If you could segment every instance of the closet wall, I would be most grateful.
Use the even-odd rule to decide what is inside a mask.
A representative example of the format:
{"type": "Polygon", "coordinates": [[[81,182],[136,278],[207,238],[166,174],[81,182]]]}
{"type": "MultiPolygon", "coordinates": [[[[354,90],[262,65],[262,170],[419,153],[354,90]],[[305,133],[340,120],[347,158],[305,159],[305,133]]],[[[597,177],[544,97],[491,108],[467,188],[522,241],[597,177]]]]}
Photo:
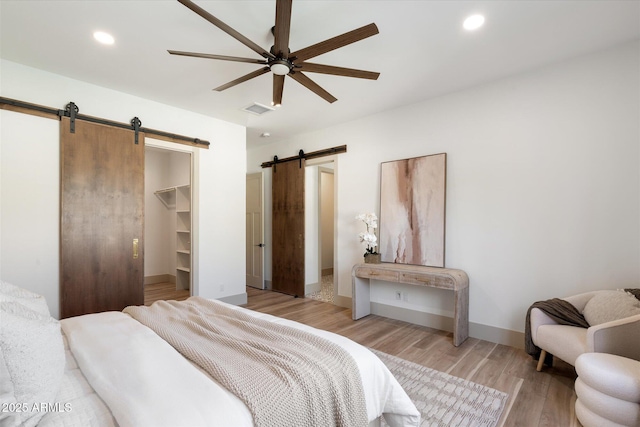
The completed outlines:
{"type": "Polygon", "coordinates": [[[333,275],[334,251],[334,179],[333,162],[319,167],[320,179],[320,235],[321,249],[320,258],[321,276],[329,275],[333,275]]]}
{"type": "Polygon", "coordinates": [[[148,147],[145,150],[145,262],[144,270],[145,284],[149,284],[170,281],[175,283],[176,265],[176,219],[175,206],[169,208],[156,196],[155,192],[162,189],[181,185],[190,184],[191,170],[191,163],[190,154],[148,147]]]}

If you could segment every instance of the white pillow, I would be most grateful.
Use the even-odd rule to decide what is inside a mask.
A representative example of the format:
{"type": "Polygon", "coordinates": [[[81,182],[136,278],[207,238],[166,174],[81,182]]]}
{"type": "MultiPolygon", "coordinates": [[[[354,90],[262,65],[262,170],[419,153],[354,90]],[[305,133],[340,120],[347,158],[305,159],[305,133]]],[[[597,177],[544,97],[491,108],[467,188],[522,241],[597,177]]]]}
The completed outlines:
{"type": "Polygon", "coordinates": [[[4,281],[0,281],[0,302],[5,301],[15,301],[33,310],[46,316],[50,316],[49,309],[45,299],[42,295],[37,294],[4,281]]]}
{"type": "Polygon", "coordinates": [[[609,291],[604,291],[597,294],[588,301],[584,308],[583,313],[586,321],[592,326],[640,314],[640,301],[632,295],[620,290],[613,290],[609,291]]]}
{"type": "Polygon", "coordinates": [[[27,427],[35,426],[45,412],[33,411],[34,405],[45,403],[53,403],[61,384],[64,371],[65,355],[59,321],[37,312],[15,301],[0,301],[0,365],[0,398],[0,402],[12,402],[17,405],[21,405],[20,411],[8,412],[0,412],[0,425],[13,427],[19,425],[27,427]]]}

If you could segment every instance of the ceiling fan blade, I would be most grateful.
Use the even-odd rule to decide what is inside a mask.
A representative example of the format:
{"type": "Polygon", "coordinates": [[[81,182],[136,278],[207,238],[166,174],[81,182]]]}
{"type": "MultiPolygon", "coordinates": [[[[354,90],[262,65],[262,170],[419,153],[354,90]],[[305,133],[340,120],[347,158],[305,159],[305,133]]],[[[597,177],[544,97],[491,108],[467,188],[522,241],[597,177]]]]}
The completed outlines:
{"type": "Polygon", "coordinates": [[[306,60],[364,39],[379,33],[378,29],[374,22],[370,24],[324,41],[289,54],[289,58],[299,63],[306,60]]]}
{"type": "Polygon", "coordinates": [[[274,53],[276,57],[288,58],[289,52],[289,39],[291,18],[292,0],[277,0],[276,7],[276,16],[274,32],[274,53]]]}
{"type": "Polygon", "coordinates": [[[306,72],[311,72],[334,75],[366,79],[377,80],[380,74],[381,73],[355,69],[340,67],[304,62],[300,64],[300,70],[306,72]]]}
{"type": "Polygon", "coordinates": [[[282,103],[283,90],[285,77],[284,75],[279,75],[273,74],[273,105],[276,106],[281,105],[282,103]]]}
{"type": "Polygon", "coordinates": [[[337,101],[337,98],[333,97],[332,95],[322,88],[308,77],[301,72],[297,71],[287,74],[291,77],[298,82],[330,103],[337,101]]]}
{"type": "Polygon", "coordinates": [[[265,58],[274,58],[274,55],[264,49],[214,16],[189,0],[177,0],[182,4],[214,25],[234,38],[239,41],[265,58]]]}
{"type": "Polygon", "coordinates": [[[168,49],[168,53],[175,55],[179,55],[183,56],[204,58],[230,61],[252,63],[266,65],[268,61],[261,59],[256,59],[239,57],[209,54],[189,52],[169,50],[168,49]]]}
{"type": "Polygon", "coordinates": [[[218,91],[222,91],[234,86],[238,84],[259,76],[266,73],[270,71],[270,67],[265,67],[260,69],[241,77],[223,85],[213,89],[213,90],[218,91]]]}

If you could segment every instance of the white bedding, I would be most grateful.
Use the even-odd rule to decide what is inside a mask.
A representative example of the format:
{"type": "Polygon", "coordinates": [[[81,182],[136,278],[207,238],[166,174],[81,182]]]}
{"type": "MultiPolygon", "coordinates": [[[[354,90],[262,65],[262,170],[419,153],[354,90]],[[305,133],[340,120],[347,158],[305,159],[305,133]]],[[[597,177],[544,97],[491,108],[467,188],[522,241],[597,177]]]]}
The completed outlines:
{"type": "MultiPolygon", "coordinates": [[[[220,386],[205,373],[192,364],[152,331],[122,312],[106,312],[61,320],[61,324],[74,357],[88,382],[100,398],[98,403],[104,401],[120,427],[134,426],[253,426],[251,413],[239,399],[220,386]]],[[[391,426],[418,426],[420,416],[414,405],[383,363],[366,348],[344,337],[291,321],[229,305],[259,318],[305,330],[338,344],[350,353],[356,361],[362,378],[369,421],[375,421],[382,413],[391,426]]],[[[43,418],[41,425],[49,427],[67,424],[53,423],[58,420],[43,418]]],[[[107,420],[103,423],[81,425],[112,426],[107,420]]]]}
{"type": "Polygon", "coordinates": [[[56,397],[55,406],[56,410],[47,412],[39,422],[37,427],[117,427],[117,424],[107,406],[95,392],[79,368],[73,355],[70,350],[66,338],[63,334],[66,362],[64,374],[60,390],[56,397]]]}

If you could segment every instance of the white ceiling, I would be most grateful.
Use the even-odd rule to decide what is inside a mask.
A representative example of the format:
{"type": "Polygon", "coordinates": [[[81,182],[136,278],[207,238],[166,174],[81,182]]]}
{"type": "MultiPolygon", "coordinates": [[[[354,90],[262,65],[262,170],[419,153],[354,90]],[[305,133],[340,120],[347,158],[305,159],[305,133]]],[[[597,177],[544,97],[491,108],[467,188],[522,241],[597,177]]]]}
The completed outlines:
{"type": "MultiPolygon", "coordinates": [[[[439,96],[561,60],[640,38],[640,1],[563,1],[398,1],[327,1],[293,0],[290,47],[293,51],[373,22],[377,24],[381,34],[314,58],[312,62],[381,72],[377,81],[308,73],[310,77],[338,99],[334,104],[328,103],[290,78],[286,78],[282,107],[260,117],[240,110],[254,102],[271,105],[272,77],[266,74],[222,92],[211,91],[215,87],[262,67],[258,65],[169,55],[167,49],[246,57],[260,59],[257,54],[176,1],[171,0],[121,1],[0,0],[1,58],[247,126],[248,147],[290,138],[297,134],[349,121],[381,111],[439,96]],[[462,21],[472,13],[483,13],[486,18],[486,26],[473,33],[462,30],[462,21]],[[92,33],[97,30],[107,31],[116,38],[115,46],[102,46],[93,40],[92,33]],[[270,132],[271,139],[260,138],[261,132],[270,132]]],[[[268,48],[274,43],[270,31],[275,19],[275,0],[234,1],[195,1],[200,6],[259,45],[268,48]]]]}

